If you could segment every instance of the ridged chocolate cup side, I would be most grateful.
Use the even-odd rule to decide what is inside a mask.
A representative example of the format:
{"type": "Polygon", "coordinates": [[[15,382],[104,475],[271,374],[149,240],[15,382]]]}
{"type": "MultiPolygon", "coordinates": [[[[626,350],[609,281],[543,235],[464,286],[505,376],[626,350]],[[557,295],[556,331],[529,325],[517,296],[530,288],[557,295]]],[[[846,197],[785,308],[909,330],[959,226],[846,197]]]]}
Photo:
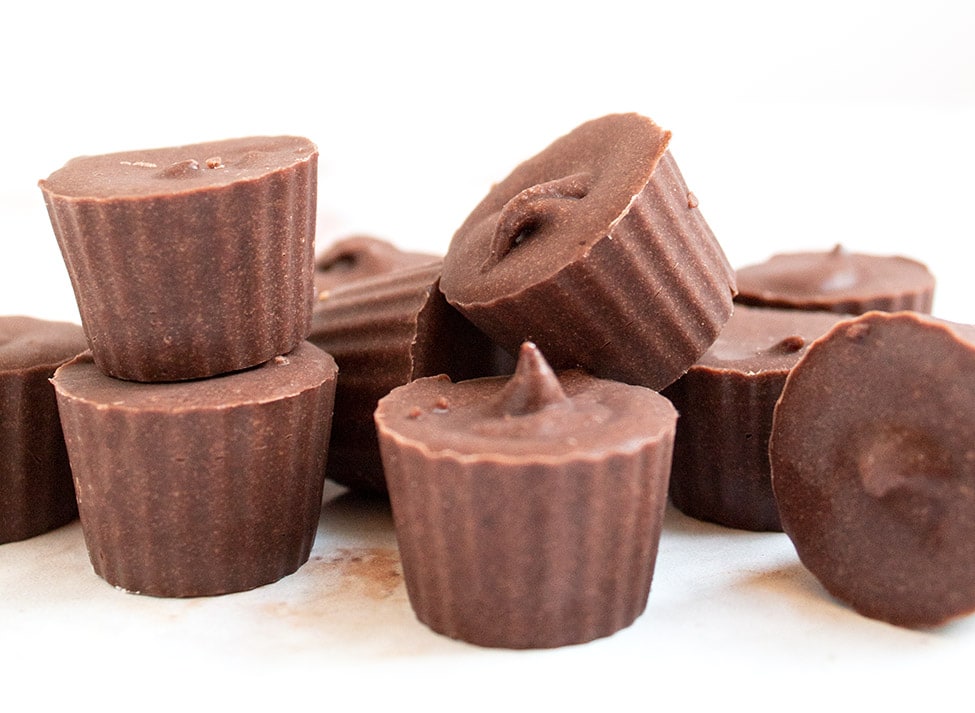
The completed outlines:
{"type": "Polygon", "coordinates": [[[757,531],[782,531],[779,514],[772,490],[768,449],[774,407],[784,385],[788,372],[784,370],[750,374],[694,368],[663,392],[681,415],[675,440],[669,495],[674,506],[689,516],[729,527],[757,531]]]}
{"type": "Polygon", "coordinates": [[[550,277],[521,291],[482,303],[454,303],[468,318],[512,354],[525,339],[535,342],[555,368],[581,367],[596,375],[660,390],[676,380],[707,350],[732,312],[735,289],[734,272],[693,200],[669,151],[662,156],[647,185],[608,235],[594,244],[589,251],[550,277]]]}
{"type": "Polygon", "coordinates": [[[438,288],[442,262],[434,257],[427,265],[407,267],[322,292],[315,306],[310,341],[333,355],[340,369],[335,401],[335,416],[326,477],[360,492],[385,495],[387,491],[373,416],[378,401],[396,387],[420,377],[445,373],[455,380],[494,374],[495,353],[488,339],[445,301],[438,288]]]}
{"type": "Polygon", "coordinates": [[[665,398],[647,389],[594,378],[578,370],[557,377],[533,344],[524,344],[513,376],[451,382],[444,376],[415,380],[381,399],[375,416],[408,595],[418,619],[438,633],[483,646],[513,648],[546,648],[581,643],[609,635],[631,624],[645,609],[652,580],[664,513],[677,412],[665,398]]]}
{"type": "Polygon", "coordinates": [[[293,352],[255,370],[207,380],[174,384],[127,384],[128,389],[109,401],[112,379],[97,372],[91,361],[77,360],[61,368],[54,378],[76,488],[84,537],[95,572],[112,585],[131,592],[168,597],[206,596],[245,590],[275,581],[299,568],[308,559],[318,524],[337,367],[327,354],[305,342],[293,352]],[[226,402],[157,407],[159,389],[180,388],[185,395],[217,379],[225,381],[226,402]]]}
{"type": "Polygon", "coordinates": [[[290,351],[309,334],[313,291],[313,264],[317,182],[317,154],[260,178],[172,194],[114,198],[61,196],[42,184],[48,211],[74,290],[86,334],[98,368],[112,377],[145,382],[171,381],[205,377],[248,368],[290,351]]]}
{"type": "Polygon", "coordinates": [[[49,381],[57,366],[38,366],[15,374],[0,374],[0,455],[0,543],[19,541],[42,534],[68,523],[77,517],[77,505],[54,392],[49,381]]]}
{"type": "Polygon", "coordinates": [[[609,635],[631,624],[645,609],[652,580],[664,512],[671,451],[671,442],[656,443],[629,454],[618,454],[604,460],[527,465],[435,454],[381,432],[381,440],[405,580],[410,601],[419,620],[440,634],[483,646],[513,648],[546,648],[581,643],[609,635]]]}

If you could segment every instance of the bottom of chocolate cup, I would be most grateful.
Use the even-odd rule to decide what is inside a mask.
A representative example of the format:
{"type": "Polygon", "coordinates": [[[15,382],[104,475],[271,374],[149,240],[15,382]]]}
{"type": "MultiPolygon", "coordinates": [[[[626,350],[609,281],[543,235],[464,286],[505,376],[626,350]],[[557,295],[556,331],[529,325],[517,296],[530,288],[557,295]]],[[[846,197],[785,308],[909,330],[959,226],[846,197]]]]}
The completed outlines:
{"type": "Polygon", "coordinates": [[[671,450],[669,443],[630,458],[614,457],[600,463],[582,462],[563,468],[506,469],[490,463],[437,474],[421,452],[385,443],[384,458],[408,595],[417,618],[436,633],[484,647],[519,649],[562,647],[606,637],[632,624],[647,607],[666,501],[667,479],[671,450]]]}
{"type": "Polygon", "coordinates": [[[127,591],[166,597],[198,597],[245,590],[273,582],[298,569],[309,557],[320,515],[326,454],[337,370],[330,356],[309,343],[252,371],[188,383],[140,384],[115,380],[98,372],[90,358],[69,363],[54,376],[76,488],[82,528],[94,571],[109,583],[127,591]]]}

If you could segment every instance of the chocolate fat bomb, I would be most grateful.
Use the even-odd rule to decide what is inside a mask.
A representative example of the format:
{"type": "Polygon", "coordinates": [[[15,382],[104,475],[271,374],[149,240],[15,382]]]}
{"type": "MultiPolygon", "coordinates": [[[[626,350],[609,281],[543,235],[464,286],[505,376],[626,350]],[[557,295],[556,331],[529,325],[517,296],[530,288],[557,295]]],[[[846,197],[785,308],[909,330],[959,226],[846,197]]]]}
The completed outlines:
{"type": "Polygon", "coordinates": [[[737,272],[738,294],[735,300],[742,304],[793,309],[820,310],[856,315],[872,310],[892,311],[911,310],[926,313],[931,312],[935,280],[923,263],[903,257],[851,253],[838,244],[830,252],[805,252],[774,255],[766,262],[741,268],[737,272]]]}
{"type": "Polygon", "coordinates": [[[72,284],[95,362],[104,373],[120,378],[151,382],[200,378],[247,368],[289,351],[309,334],[313,293],[313,268],[318,150],[309,140],[297,137],[250,137],[185,146],[76,158],[39,183],[72,284]]]}
{"type": "Polygon", "coordinates": [[[30,538],[66,524],[77,516],[77,505],[54,392],[49,380],[59,366],[87,348],[82,327],[75,324],[42,320],[24,316],[0,316],[0,469],[0,544],[30,538]]]}
{"type": "Polygon", "coordinates": [[[670,403],[656,392],[571,371],[555,375],[533,345],[524,346],[514,375],[452,383],[446,376],[423,378],[398,388],[380,401],[376,418],[408,594],[418,619],[436,632],[483,646],[515,648],[557,647],[607,636],[632,623],[645,609],[653,573],[664,512],[676,414],[670,403]]]}
{"type": "Polygon", "coordinates": [[[426,264],[398,269],[337,286],[320,294],[314,310],[311,342],[333,355],[340,369],[336,392],[335,415],[327,472],[329,478],[358,492],[386,495],[386,488],[373,414],[379,400],[394,388],[421,377],[445,374],[456,380],[493,374],[495,352],[489,340],[444,300],[438,288],[442,261],[436,259],[426,264]]]}
{"type": "Polygon", "coordinates": [[[87,353],[60,367],[53,378],[76,488],[83,532],[94,571],[114,586],[133,592],[170,597],[190,597],[239,591],[270,583],[298,569],[308,558],[318,524],[337,368],[332,357],[305,341],[287,355],[278,356],[256,368],[197,381],[149,384],[128,382],[103,375],[87,353]]]}
{"type": "Polygon", "coordinates": [[[833,313],[738,306],[709,351],[681,378],[661,393],[673,402],[679,413],[669,494],[674,505],[687,515],[726,526],[757,531],[781,531],[781,524],[771,486],[768,450],[774,408],[789,372],[811,343],[846,317],[833,313]]]}
{"type": "Polygon", "coordinates": [[[908,627],[930,627],[975,610],[975,423],[975,327],[956,325],[912,312],[888,313],[872,312],[838,325],[812,345],[790,374],[775,410],[770,448],[773,487],[785,532],[792,538],[801,561],[833,595],[866,616],[908,627]]]}
{"type": "Polygon", "coordinates": [[[598,376],[659,389],[673,382],[703,354],[732,312],[735,277],[667,148],[671,134],[638,114],[620,114],[587,122],[522,164],[491,190],[456,232],[446,254],[441,286],[448,301],[512,355],[524,340],[533,340],[556,368],[582,367],[598,376]]]}
{"type": "Polygon", "coordinates": [[[316,256],[315,263],[315,285],[318,293],[361,279],[391,272],[403,268],[431,263],[440,261],[440,257],[432,254],[401,251],[390,242],[365,235],[354,235],[336,241],[316,256]]]}

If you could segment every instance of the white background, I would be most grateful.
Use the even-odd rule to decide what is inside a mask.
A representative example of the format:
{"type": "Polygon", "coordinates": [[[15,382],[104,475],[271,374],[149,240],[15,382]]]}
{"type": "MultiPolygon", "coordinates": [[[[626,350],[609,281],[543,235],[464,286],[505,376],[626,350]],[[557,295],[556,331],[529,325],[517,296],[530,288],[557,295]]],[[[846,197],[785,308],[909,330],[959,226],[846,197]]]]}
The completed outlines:
{"type": "MultiPolygon", "coordinates": [[[[964,2],[615,2],[357,3],[275,3],[24,3],[5,8],[0,30],[2,161],[0,172],[0,312],[77,320],[72,294],[36,183],[74,156],[257,134],[307,135],[320,146],[319,245],[353,231],[371,233],[412,249],[442,252],[468,212],[513,166],[585,120],[616,111],[641,111],[674,133],[671,148],[707,219],[735,267],[763,260],[773,252],[829,248],[838,242],[855,251],[908,255],[926,261],[939,280],[934,313],[956,321],[975,322],[971,283],[975,165],[975,4],[964,2]]],[[[757,537],[693,525],[671,512],[649,608],[634,628],[595,645],[522,656],[443,644],[413,620],[403,598],[390,636],[438,651],[438,656],[380,656],[341,637],[271,666],[283,695],[307,695],[318,704],[424,694],[434,700],[468,690],[481,703],[503,695],[505,679],[533,683],[540,698],[630,696],[641,709],[670,696],[685,703],[720,699],[731,682],[733,703],[755,697],[770,705],[785,688],[801,700],[852,695],[839,683],[855,682],[860,695],[890,694],[895,704],[961,684],[975,654],[975,630],[968,620],[936,632],[905,632],[862,620],[826,597],[797,565],[785,536],[757,537]],[[755,568],[780,574],[767,580],[778,596],[751,598],[735,583],[755,568]]],[[[185,695],[179,682],[154,680],[161,661],[190,660],[194,671],[214,670],[214,691],[234,697],[234,670],[260,671],[280,632],[240,627],[233,597],[205,604],[230,627],[224,646],[197,652],[182,610],[166,609],[177,622],[166,637],[153,628],[158,606],[133,604],[91,576],[83,562],[71,571],[78,588],[35,573],[37,556],[85,557],[77,529],[32,544],[0,547],[0,662],[0,680],[31,681],[30,671],[68,678],[79,695],[98,697],[105,686],[163,686],[150,697],[185,695]],[[43,658],[67,645],[53,672],[43,658]],[[124,669],[120,677],[94,664],[105,659],[124,669]],[[49,602],[50,587],[69,594],[49,602]]],[[[332,543],[325,518],[319,548],[332,543]]]]}

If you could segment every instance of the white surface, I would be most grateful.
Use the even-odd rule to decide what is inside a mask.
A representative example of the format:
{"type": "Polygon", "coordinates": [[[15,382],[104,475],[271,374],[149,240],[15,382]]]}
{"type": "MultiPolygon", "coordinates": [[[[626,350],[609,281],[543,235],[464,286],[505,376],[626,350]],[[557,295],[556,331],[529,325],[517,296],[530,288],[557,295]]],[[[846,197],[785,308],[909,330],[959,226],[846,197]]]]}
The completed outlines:
{"type": "MultiPolygon", "coordinates": [[[[303,133],[321,147],[319,243],[363,230],[415,249],[443,252],[453,231],[496,179],[578,123],[612,111],[639,110],[673,131],[673,153],[733,265],[759,261],[776,251],[829,248],[837,241],[857,251],[906,254],[926,261],[939,280],[934,313],[956,321],[975,322],[969,247],[975,232],[971,208],[975,191],[975,22],[970,3],[821,3],[796,9],[783,3],[624,3],[603,1],[591,5],[491,2],[472,9],[423,3],[372,4],[312,14],[296,3],[167,3],[164,10],[129,4],[49,3],[7,9],[0,31],[0,65],[3,69],[3,169],[0,173],[0,313],[76,319],[77,310],[35,182],[75,155],[262,133],[303,133]]],[[[290,578],[252,592],[204,600],[168,601],[121,594],[91,574],[78,523],[27,542],[0,546],[0,673],[6,701],[26,690],[47,701],[100,700],[115,708],[155,707],[196,698],[274,704],[303,701],[324,707],[341,703],[369,709],[422,699],[490,709],[528,698],[572,708],[612,698],[638,709],[675,700],[693,709],[714,702],[804,707],[818,701],[874,696],[896,708],[965,691],[975,649],[975,619],[930,632],[906,631],[864,619],[831,600],[799,564],[785,535],[755,535],[697,523],[670,511],[647,610],[635,625],[603,641],[546,652],[489,651],[446,640],[416,623],[396,571],[395,540],[386,509],[334,493],[323,514],[313,560],[290,578]]]]}

